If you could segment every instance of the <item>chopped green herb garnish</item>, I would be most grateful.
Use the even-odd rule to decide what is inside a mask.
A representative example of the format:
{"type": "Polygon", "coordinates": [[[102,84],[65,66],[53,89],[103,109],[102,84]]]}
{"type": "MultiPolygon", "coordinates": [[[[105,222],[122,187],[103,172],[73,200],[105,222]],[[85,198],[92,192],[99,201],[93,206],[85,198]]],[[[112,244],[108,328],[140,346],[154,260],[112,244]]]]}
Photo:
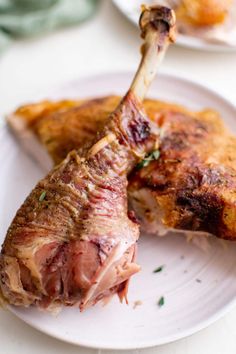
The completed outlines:
{"type": "Polygon", "coordinates": [[[160,156],[160,152],[159,150],[155,150],[150,153],[146,155],[144,159],[136,165],[136,167],[138,170],[143,168],[144,167],[148,166],[151,161],[158,160],[158,159],[160,156]]]}
{"type": "Polygon", "coordinates": [[[41,202],[45,199],[46,195],[46,191],[43,191],[40,196],[39,199],[40,203],[41,202]]]}
{"type": "Polygon", "coordinates": [[[147,165],[151,162],[149,160],[145,159],[143,160],[139,163],[138,163],[136,167],[138,170],[143,168],[144,167],[149,166],[147,165]]]}
{"type": "Polygon", "coordinates": [[[164,305],[165,301],[163,296],[159,299],[158,304],[158,306],[161,307],[164,305]]]}
{"type": "Polygon", "coordinates": [[[161,266],[160,266],[154,270],[153,269],[153,273],[158,273],[162,271],[164,267],[164,265],[163,265],[161,266]]]}

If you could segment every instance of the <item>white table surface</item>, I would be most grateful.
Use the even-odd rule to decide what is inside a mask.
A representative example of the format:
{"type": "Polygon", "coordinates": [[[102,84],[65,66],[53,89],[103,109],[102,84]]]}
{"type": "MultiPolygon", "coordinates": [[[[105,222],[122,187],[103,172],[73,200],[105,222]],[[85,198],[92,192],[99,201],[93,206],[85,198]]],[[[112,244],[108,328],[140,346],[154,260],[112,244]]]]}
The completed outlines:
{"type": "MultiPolygon", "coordinates": [[[[0,58],[0,113],[12,110],[18,104],[24,101],[34,93],[41,92],[51,86],[61,85],[69,81],[89,75],[97,74],[106,72],[130,70],[135,71],[139,60],[139,49],[140,43],[138,30],[124,18],[109,0],[103,0],[100,5],[98,12],[91,20],[77,27],[61,30],[49,35],[26,41],[20,41],[12,45],[0,58]]],[[[214,89],[232,101],[236,103],[236,53],[210,53],[191,50],[175,46],[170,49],[162,67],[162,71],[174,74],[200,82],[214,89]]],[[[0,310],[0,353],[5,354],[66,354],[80,354],[105,353],[103,351],[81,348],[58,341],[31,328],[6,311],[0,310]]],[[[236,308],[226,316],[210,327],[192,336],[171,344],[155,348],[132,351],[127,351],[123,353],[162,354],[229,354],[236,353],[236,308]]],[[[112,354],[119,353],[116,351],[108,351],[112,354]]]]}

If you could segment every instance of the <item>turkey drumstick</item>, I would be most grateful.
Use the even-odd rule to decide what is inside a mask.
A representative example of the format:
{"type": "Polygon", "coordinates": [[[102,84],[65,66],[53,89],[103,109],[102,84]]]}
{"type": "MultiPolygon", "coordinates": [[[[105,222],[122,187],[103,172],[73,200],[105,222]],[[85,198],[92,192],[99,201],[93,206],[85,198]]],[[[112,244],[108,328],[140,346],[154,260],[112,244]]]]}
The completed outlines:
{"type": "Polygon", "coordinates": [[[0,283],[2,296],[8,303],[20,306],[28,306],[32,304],[45,308],[64,305],[79,306],[81,310],[115,293],[122,298],[126,296],[129,277],[139,271],[139,267],[135,262],[136,241],[139,235],[139,228],[132,213],[127,212],[127,175],[138,161],[155,146],[157,136],[143,110],[141,102],[154,76],[167,47],[173,36],[175,21],[174,13],[170,9],[163,7],[143,8],[140,20],[142,35],[145,41],[142,60],[138,71],[129,91],[122,100],[93,144],[79,153],[75,151],[71,152],[64,161],[39,182],[18,211],[8,231],[0,256],[0,283]]]}

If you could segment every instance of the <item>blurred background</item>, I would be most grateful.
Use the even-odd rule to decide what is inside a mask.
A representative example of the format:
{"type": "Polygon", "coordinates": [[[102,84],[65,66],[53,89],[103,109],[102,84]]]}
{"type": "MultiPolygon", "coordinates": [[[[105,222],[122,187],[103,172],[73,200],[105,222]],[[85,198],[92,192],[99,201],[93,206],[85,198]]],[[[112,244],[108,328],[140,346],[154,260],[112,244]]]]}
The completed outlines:
{"type": "MultiPolygon", "coordinates": [[[[80,0],[63,0],[66,4],[66,9],[73,9],[67,11],[68,18],[61,18],[61,13],[52,14],[50,18],[36,20],[31,18],[26,25],[22,25],[23,15],[16,18],[10,18],[10,29],[5,30],[5,34],[11,30],[24,31],[26,35],[36,34],[30,38],[13,40],[8,36],[0,42],[1,53],[0,58],[0,78],[1,112],[9,111],[14,106],[31,97],[34,92],[41,91],[52,86],[59,85],[86,76],[91,76],[105,72],[114,72],[128,70],[134,71],[139,60],[138,52],[140,44],[138,28],[126,18],[110,0],[87,0],[80,2],[80,0]],[[71,18],[73,11],[80,14],[71,18]],[[18,27],[14,28],[14,21],[17,21],[18,27]],[[49,31],[54,26],[59,28],[49,31]],[[80,4],[80,11],[77,10],[80,4]],[[43,28],[42,33],[39,28],[43,28]]],[[[205,84],[216,90],[235,102],[236,99],[235,85],[233,79],[236,75],[236,51],[206,51],[187,48],[175,45],[171,47],[161,68],[162,71],[172,73],[182,77],[186,77],[205,84]]],[[[46,6],[51,0],[38,1],[32,0],[14,0],[12,4],[24,3],[25,7],[29,6],[33,2],[46,6]]],[[[7,4],[9,0],[0,0],[0,8],[7,4]]],[[[2,21],[9,21],[9,15],[2,21]]],[[[0,16],[0,29],[1,27],[1,14],[0,16]]]]}

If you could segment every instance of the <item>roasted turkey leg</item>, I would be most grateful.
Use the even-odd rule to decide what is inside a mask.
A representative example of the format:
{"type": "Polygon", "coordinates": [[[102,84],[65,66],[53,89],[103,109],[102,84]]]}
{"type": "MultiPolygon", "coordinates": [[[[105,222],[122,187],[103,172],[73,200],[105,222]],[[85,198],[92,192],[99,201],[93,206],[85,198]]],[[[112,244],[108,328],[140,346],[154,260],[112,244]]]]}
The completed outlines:
{"type": "Polygon", "coordinates": [[[175,18],[171,10],[164,7],[144,8],[140,20],[140,25],[144,41],[142,61],[131,87],[93,144],[79,153],[75,151],[71,152],[63,162],[38,183],[17,213],[7,233],[0,257],[0,284],[3,298],[9,303],[20,306],[27,306],[34,304],[46,308],[63,305],[78,306],[81,310],[117,292],[121,299],[126,295],[128,279],[140,269],[135,262],[136,241],[139,235],[139,229],[133,215],[127,211],[127,175],[141,157],[154,148],[157,136],[143,110],[141,102],[167,48],[173,37],[175,18]]]}

